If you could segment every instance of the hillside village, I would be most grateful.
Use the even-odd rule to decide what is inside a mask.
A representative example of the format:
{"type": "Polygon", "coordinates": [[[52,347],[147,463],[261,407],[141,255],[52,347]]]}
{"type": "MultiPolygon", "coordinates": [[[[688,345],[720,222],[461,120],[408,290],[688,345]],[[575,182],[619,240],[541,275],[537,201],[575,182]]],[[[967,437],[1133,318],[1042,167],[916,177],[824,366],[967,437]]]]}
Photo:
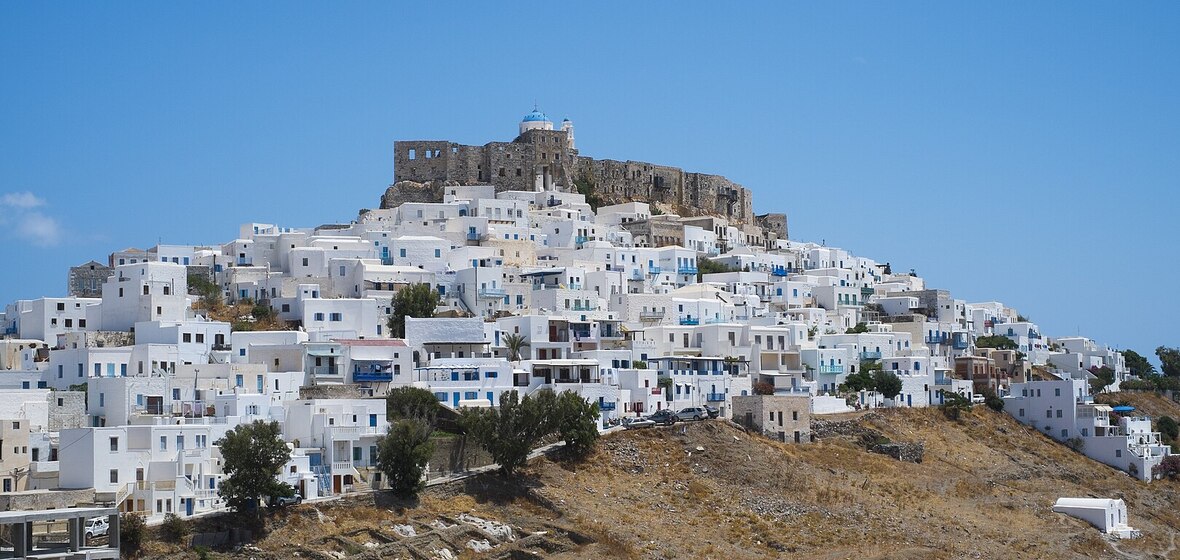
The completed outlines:
{"type": "MultiPolygon", "coordinates": [[[[1133,378],[1121,353],[1086,337],[1052,337],[1002,301],[968,302],[880,261],[844,249],[788,239],[785,215],[755,215],[749,191],[727,180],[639,162],[594,161],[576,154],[570,121],[557,128],[538,110],[524,116],[514,141],[469,148],[446,142],[397,142],[395,180],[376,209],[362,210],[353,222],[304,228],[251,222],[222,244],[128,248],[69,269],[69,295],[8,303],[0,318],[0,510],[37,510],[93,505],[142,514],[155,523],[169,513],[190,517],[226,509],[218,490],[225,476],[216,442],[237,425],[259,419],[278,421],[293,453],[279,476],[308,501],[383,488],[375,463],[376,441],[388,428],[385,394],[406,385],[430,390],[447,408],[498,407],[505,392],[570,391],[598,404],[602,431],[664,409],[707,409],[787,444],[814,442],[813,420],[866,409],[927,408],[958,398],[977,403],[997,397],[1010,417],[1112,468],[1109,475],[1151,483],[1155,467],[1172,453],[1149,417],[1121,414],[1094,398],[1133,378]],[[440,295],[433,317],[405,317],[403,332],[391,332],[395,293],[425,283],[440,295]],[[891,373],[901,384],[887,393],[863,382],[869,372],[891,373]]],[[[442,476],[460,467],[434,463],[430,476],[442,476]]]]}

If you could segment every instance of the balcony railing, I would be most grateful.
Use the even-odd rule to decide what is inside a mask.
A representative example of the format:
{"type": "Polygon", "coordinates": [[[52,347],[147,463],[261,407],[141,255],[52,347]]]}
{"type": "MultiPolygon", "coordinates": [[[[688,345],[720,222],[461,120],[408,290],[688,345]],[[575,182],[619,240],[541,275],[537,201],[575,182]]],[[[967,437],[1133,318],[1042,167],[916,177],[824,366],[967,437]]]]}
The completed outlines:
{"type": "Polygon", "coordinates": [[[572,331],[573,338],[577,341],[592,341],[597,339],[596,333],[591,331],[572,331]]]}
{"type": "Polygon", "coordinates": [[[353,469],[353,462],[349,460],[347,461],[333,461],[331,464],[331,468],[333,473],[341,473],[346,472],[353,469]]]}
{"type": "Polygon", "coordinates": [[[479,241],[480,239],[480,234],[476,232],[468,232],[466,236],[467,240],[470,241],[479,241]]]}
{"type": "Polygon", "coordinates": [[[501,288],[479,288],[479,297],[482,298],[496,299],[505,297],[507,294],[505,289],[501,288]]]}
{"type": "Polygon", "coordinates": [[[725,393],[706,393],[706,402],[723,402],[725,399],[725,393]]]}
{"type": "Polygon", "coordinates": [[[679,266],[676,272],[680,275],[696,275],[698,272],[698,268],[694,266],[679,266]]]}
{"type": "Polygon", "coordinates": [[[881,351],[863,351],[859,354],[862,360],[877,360],[881,359],[882,355],[881,351]]]}
{"type": "Polygon", "coordinates": [[[957,337],[953,339],[952,344],[953,349],[959,350],[963,350],[969,348],[969,341],[965,338],[961,338],[957,337]]]}
{"type": "Polygon", "coordinates": [[[616,403],[613,401],[606,401],[598,403],[600,411],[612,411],[616,409],[616,403]]]}
{"type": "Polygon", "coordinates": [[[599,331],[598,336],[601,338],[608,339],[625,338],[622,332],[612,329],[603,329],[599,331]]]}
{"type": "Polygon", "coordinates": [[[699,325],[700,322],[698,318],[686,317],[679,320],[680,325],[699,325]]]}
{"type": "Polygon", "coordinates": [[[640,320],[661,320],[665,315],[665,311],[644,311],[639,314],[640,320]]]}
{"type": "Polygon", "coordinates": [[[580,245],[586,243],[588,240],[587,236],[576,236],[574,240],[576,244],[580,245]]]}
{"type": "Polygon", "coordinates": [[[652,275],[659,275],[661,272],[661,267],[659,266],[649,266],[648,269],[648,273],[652,275]]]}
{"type": "Polygon", "coordinates": [[[319,376],[331,376],[342,375],[340,369],[335,366],[311,366],[311,374],[319,376]]]}
{"type": "Polygon", "coordinates": [[[947,339],[946,335],[942,334],[937,334],[933,335],[927,335],[925,338],[925,342],[928,344],[940,344],[945,343],[947,339]]]}
{"type": "Polygon", "coordinates": [[[842,365],[831,365],[821,364],[818,371],[822,374],[841,374],[845,371],[842,365]]]}
{"type": "Polygon", "coordinates": [[[353,376],[354,381],[359,382],[388,382],[392,380],[392,372],[388,371],[354,371],[353,376]]]}
{"type": "Polygon", "coordinates": [[[584,305],[579,303],[575,303],[570,309],[576,311],[593,311],[597,310],[597,307],[593,305],[584,305]]]}
{"type": "Polygon", "coordinates": [[[633,269],[631,273],[631,280],[642,280],[644,277],[642,270],[638,269],[633,269]]]}

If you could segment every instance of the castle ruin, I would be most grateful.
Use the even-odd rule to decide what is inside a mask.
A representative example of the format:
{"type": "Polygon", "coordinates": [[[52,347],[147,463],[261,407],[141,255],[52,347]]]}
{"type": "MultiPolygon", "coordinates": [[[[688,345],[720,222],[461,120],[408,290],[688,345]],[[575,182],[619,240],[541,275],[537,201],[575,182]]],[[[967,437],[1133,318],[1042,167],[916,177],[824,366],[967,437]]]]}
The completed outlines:
{"type": "MultiPolygon", "coordinates": [[[[752,193],[746,188],[720,175],[686,172],[680,168],[635,161],[600,160],[579,155],[575,145],[573,123],[565,118],[558,130],[541,111],[534,110],[522,119],[517,137],[512,142],[492,142],[478,147],[443,141],[396,141],[394,147],[394,187],[403,182],[440,184],[447,183],[465,185],[492,184],[498,191],[556,191],[579,192],[597,197],[604,205],[634,201],[660,204],[683,216],[724,216],[730,223],[755,225],[773,232],[780,239],[787,238],[787,223],[785,214],[754,215],[752,193]]],[[[395,205],[408,200],[383,200],[383,204],[395,205]]],[[[411,197],[416,198],[426,193],[416,193],[411,197]]]]}

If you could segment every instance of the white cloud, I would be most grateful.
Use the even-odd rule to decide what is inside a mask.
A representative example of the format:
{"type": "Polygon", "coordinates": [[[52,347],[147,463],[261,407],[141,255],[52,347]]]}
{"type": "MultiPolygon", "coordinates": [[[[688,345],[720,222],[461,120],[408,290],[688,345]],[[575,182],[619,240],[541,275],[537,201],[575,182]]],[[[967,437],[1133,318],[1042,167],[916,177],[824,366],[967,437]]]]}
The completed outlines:
{"type": "Polygon", "coordinates": [[[16,208],[27,209],[45,205],[45,201],[32,193],[27,192],[7,193],[0,196],[0,205],[16,208]]]}
{"type": "Polygon", "coordinates": [[[57,219],[36,209],[46,205],[46,201],[31,192],[26,191],[0,194],[0,235],[6,234],[12,237],[39,247],[47,247],[59,244],[65,236],[60,223],[57,219]]]}
{"type": "Polygon", "coordinates": [[[17,219],[15,232],[17,236],[41,247],[57,245],[61,241],[62,235],[61,226],[57,220],[39,212],[33,211],[25,213],[17,219]]]}

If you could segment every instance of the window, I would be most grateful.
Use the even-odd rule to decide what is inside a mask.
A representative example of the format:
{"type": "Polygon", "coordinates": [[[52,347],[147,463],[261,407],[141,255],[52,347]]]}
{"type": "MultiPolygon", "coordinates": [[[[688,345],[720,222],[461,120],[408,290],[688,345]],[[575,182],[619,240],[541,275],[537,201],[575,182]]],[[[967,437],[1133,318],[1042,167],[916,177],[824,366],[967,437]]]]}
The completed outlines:
{"type": "Polygon", "coordinates": [[[185,343],[191,343],[192,341],[192,337],[191,333],[183,333],[182,336],[182,342],[185,343]]]}
{"type": "Polygon", "coordinates": [[[1055,392],[1055,396],[1061,396],[1061,390],[1060,388],[1055,388],[1054,390],[1055,392]]]}
{"type": "Polygon", "coordinates": [[[202,333],[198,333],[195,335],[195,339],[196,343],[204,343],[204,334],[202,333]]]}
{"type": "Polygon", "coordinates": [[[173,388],[172,391],[172,400],[177,401],[181,400],[180,389],[178,388],[173,388]]]}
{"type": "Polygon", "coordinates": [[[342,321],[342,314],[340,313],[331,313],[329,317],[329,320],[334,322],[338,322],[342,321]]]}
{"type": "Polygon", "coordinates": [[[436,258],[440,258],[441,256],[441,249],[435,249],[434,251],[434,255],[436,258]]]}
{"type": "Polygon", "coordinates": [[[112,452],[118,452],[118,437],[109,437],[109,450],[112,452]]]}
{"type": "Polygon", "coordinates": [[[323,321],[324,319],[324,313],[320,312],[322,313],[315,313],[313,316],[313,320],[318,321],[323,321]]]}
{"type": "Polygon", "coordinates": [[[306,267],[309,265],[309,261],[308,258],[304,257],[306,258],[302,258],[302,266],[306,267]]]}
{"type": "Polygon", "coordinates": [[[160,436],[159,439],[159,448],[162,452],[167,450],[167,437],[165,436],[160,436]]]}
{"type": "Polygon", "coordinates": [[[1063,411],[1059,409],[1059,410],[1056,411],[1056,417],[1058,418],[1062,418],[1062,413],[1063,411]]]}
{"type": "Polygon", "coordinates": [[[109,472],[109,479],[111,484],[117,484],[119,480],[118,473],[118,469],[111,469],[109,472]]]}

